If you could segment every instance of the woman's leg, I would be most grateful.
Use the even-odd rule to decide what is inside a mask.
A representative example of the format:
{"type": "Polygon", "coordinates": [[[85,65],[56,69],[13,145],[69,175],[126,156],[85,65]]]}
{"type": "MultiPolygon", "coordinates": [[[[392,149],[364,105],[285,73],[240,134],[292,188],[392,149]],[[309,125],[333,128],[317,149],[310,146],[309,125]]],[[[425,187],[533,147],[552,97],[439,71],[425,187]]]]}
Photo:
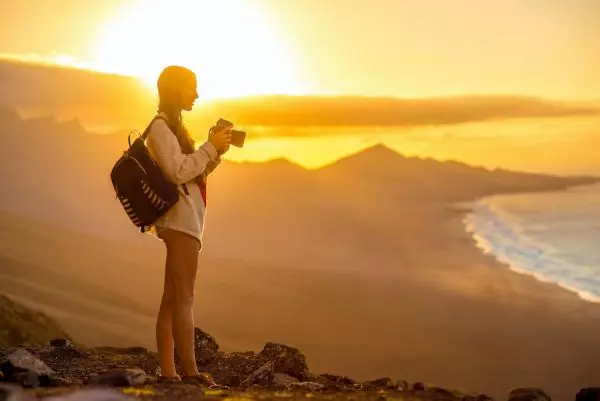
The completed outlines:
{"type": "MultiPolygon", "coordinates": [[[[168,230],[161,235],[167,245],[166,272],[170,279],[166,282],[170,284],[169,294],[172,317],[172,336],[174,340],[175,348],[181,362],[183,374],[187,376],[199,375],[196,363],[194,347],[194,324],[193,309],[195,290],[195,285],[198,263],[198,258],[200,247],[199,240],[187,234],[172,230],[168,230]]],[[[165,353],[165,357],[172,357],[165,353]]]]}
{"type": "Polygon", "coordinates": [[[174,359],[174,343],[172,327],[173,323],[174,295],[174,286],[172,278],[173,274],[170,271],[170,265],[166,262],[163,292],[156,327],[156,333],[157,347],[159,356],[161,375],[166,377],[173,378],[177,377],[177,374],[174,359]]]}

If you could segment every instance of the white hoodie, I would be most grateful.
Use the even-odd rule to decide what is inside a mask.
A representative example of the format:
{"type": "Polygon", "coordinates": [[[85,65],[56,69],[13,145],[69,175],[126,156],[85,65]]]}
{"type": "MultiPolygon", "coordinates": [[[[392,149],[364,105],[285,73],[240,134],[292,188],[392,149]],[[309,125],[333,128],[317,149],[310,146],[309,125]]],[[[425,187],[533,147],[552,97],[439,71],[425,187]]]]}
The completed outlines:
{"type": "Polygon", "coordinates": [[[188,234],[198,239],[201,249],[206,210],[200,189],[194,179],[206,170],[211,171],[221,162],[214,145],[207,141],[202,144],[193,154],[184,154],[175,135],[170,129],[165,120],[158,119],[153,123],[146,139],[147,148],[167,178],[179,186],[180,197],[178,202],[164,215],[160,218],[146,231],[158,237],[162,229],[171,229],[188,234]],[[184,190],[181,184],[186,184],[188,195],[184,190]]]}

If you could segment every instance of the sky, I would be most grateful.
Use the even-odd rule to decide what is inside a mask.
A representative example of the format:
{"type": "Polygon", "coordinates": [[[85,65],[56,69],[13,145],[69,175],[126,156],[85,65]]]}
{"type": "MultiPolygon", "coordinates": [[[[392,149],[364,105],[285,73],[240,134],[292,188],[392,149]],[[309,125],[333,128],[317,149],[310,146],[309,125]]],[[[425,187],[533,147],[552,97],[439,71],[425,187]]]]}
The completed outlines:
{"type": "MultiPolygon", "coordinates": [[[[161,68],[171,64],[186,65],[198,74],[199,103],[216,99],[269,94],[300,95],[339,95],[414,99],[477,95],[531,97],[600,104],[600,0],[175,0],[105,0],[94,2],[78,0],[0,0],[0,58],[66,65],[138,77],[152,91],[161,68]]],[[[462,161],[473,164],[558,173],[600,172],[596,151],[600,138],[598,113],[588,116],[511,119],[505,116],[501,121],[380,128],[372,127],[310,128],[307,135],[291,135],[289,127],[275,130],[270,138],[257,135],[261,127],[245,127],[250,131],[248,147],[231,150],[230,159],[260,161],[283,157],[307,167],[317,167],[376,143],[383,143],[404,154],[462,161]]],[[[37,102],[42,95],[25,91],[19,86],[19,95],[37,102]]],[[[459,98],[456,113],[470,113],[472,107],[459,98]]],[[[0,74],[5,89],[14,82],[0,74]]],[[[424,107],[422,113],[428,117],[433,111],[424,107]]],[[[196,135],[203,136],[203,126],[196,135]]]]}
{"type": "Polygon", "coordinates": [[[284,0],[105,0],[93,3],[76,0],[0,0],[4,16],[0,28],[0,54],[5,57],[44,60],[139,76],[152,85],[161,68],[169,64],[184,64],[198,72],[201,97],[230,97],[268,93],[299,94],[342,94],[414,98],[467,94],[514,94],[576,100],[598,100],[600,96],[600,2],[595,0],[304,0],[300,1],[284,0]]]}

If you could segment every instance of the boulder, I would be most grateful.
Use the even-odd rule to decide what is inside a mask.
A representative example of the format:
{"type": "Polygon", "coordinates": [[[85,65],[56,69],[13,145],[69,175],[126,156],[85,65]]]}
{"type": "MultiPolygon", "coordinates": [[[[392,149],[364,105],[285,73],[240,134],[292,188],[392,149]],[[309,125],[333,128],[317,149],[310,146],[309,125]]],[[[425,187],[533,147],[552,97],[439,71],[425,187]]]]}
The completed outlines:
{"type": "Polygon", "coordinates": [[[586,388],[582,388],[576,395],[576,400],[574,401],[600,401],[600,387],[588,387],[586,388]]]}
{"type": "Polygon", "coordinates": [[[295,383],[299,381],[295,378],[291,376],[287,375],[283,373],[274,373],[273,376],[272,384],[274,387],[287,388],[291,386],[294,382],[295,383]]]}
{"type": "Polygon", "coordinates": [[[197,362],[201,365],[204,365],[212,361],[216,356],[219,350],[219,346],[214,338],[209,334],[196,327],[194,330],[195,336],[195,354],[197,362]]]}
{"type": "Polygon", "coordinates": [[[56,377],[56,372],[51,369],[42,361],[23,348],[20,348],[8,355],[7,359],[0,364],[0,370],[3,374],[4,380],[21,384],[27,387],[36,387],[40,385],[47,386],[52,385],[52,378],[56,377]]]}
{"type": "Polygon", "coordinates": [[[25,371],[23,372],[17,372],[12,375],[10,379],[11,382],[16,383],[20,385],[25,388],[36,388],[40,386],[40,379],[37,373],[30,371],[25,371]]]}
{"type": "Polygon", "coordinates": [[[267,385],[272,382],[273,378],[274,370],[275,365],[273,361],[268,361],[263,365],[253,372],[242,381],[241,386],[246,387],[257,384],[262,385],[267,385]]]}
{"type": "Polygon", "coordinates": [[[65,348],[71,346],[72,344],[70,340],[63,338],[58,338],[50,341],[49,344],[50,346],[60,348],[65,348]]]}
{"type": "Polygon", "coordinates": [[[363,386],[366,390],[377,389],[393,389],[395,386],[393,382],[390,378],[386,377],[382,378],[368,381],[363,384],[363,386]]]}
{"type": "Polygon", "coordinates": [[[357,383],[356,381],[346,376],[342,376],[330,374],[322,374],[318,377],[337,384],[347,385],[351,386],[357,383]]]}
{"type": "Polygon", "coordinates": [[[34,401],[34,399],[30,396],[23,390],[21,386],[14,384],[0,383],[0,401],[34,401]]]}
{"type": "Polygon", "coordinates": [[[446,399],[452,399],[456,398],[456,395],[451,391],[447,389],[441,387],[437,387],[433,386],[428,389],[428,392],[435,394],[436,394],[437,398],[446,399]]]}
{"type": "Polygon", "coordinates": [[[407,381],[405,380],[397,380],[395,384],[395,390],[400,391],[407,391],[409,390],[409,386],[407,381]]]}
{"type": "Polygon", "coordinates": [[[509,401],[551,401],[551,397],[546,393],[542,390],[537,388],[519,388],[512,390],[509,394],[509,401]]]}
{"type": "Polygon", "coordinates": [[[272,342],[268,342],[257,356],[257,358],[274,362],[274,372],[279,373],[284,373],[303,381],[309,379],[309,370],[307,365],[305,356],[297,349],[292,347],[272,342]]]}
{"type": "Polygon", "coordinates": [[[87,384],[101,386],[124,387],[127,387],[145,384],[147,379],[147,375],[142,369],[134,368],[128,369],[114,369],[103,372],[89,378],[87,384]]]}

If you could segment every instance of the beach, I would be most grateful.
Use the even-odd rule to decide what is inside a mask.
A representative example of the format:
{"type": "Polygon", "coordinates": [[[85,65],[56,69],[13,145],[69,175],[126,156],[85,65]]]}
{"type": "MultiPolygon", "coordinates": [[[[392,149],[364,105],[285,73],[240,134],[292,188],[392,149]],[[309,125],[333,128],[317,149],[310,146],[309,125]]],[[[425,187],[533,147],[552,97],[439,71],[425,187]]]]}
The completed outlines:
{"type": "MultiPolygon", "coordinates": [[[[259,350],[268,340],[301,348],[312,371],[342,374],[365,380],[383,376],[487,393],[500,399],[516,386],[542,387],[555,399],[567,399],[583,386],[594,385],[600,365],[600,351],[596,334],[600,328],[600,306],[584,301],[565,289],[514,272],[477,248],[473,237],[464,229],[466,210],[445,205],[404,205],[401,225],[395,225],[394,241],[372,241],[370,254],[360,253],[346,269],[316,264],[315,248],[311,257],[285,265],[219,257],[206,252],[201,256],[197,285],[196,324],[216,338],[224,351],[259,350]]],[[[159,243],[143,236],[138,245],[112,243],[4,213],[1,226],[0,291],[55,317],[72,336],[88,345],[140,345],[153,349],[154,318],[162,285],[162,250],[159,243]],[[74,258],[71,250],[80,250],[74,258]]],[[[344,256],[351,259],[353,254],[349,249],[344,256]]]]}

